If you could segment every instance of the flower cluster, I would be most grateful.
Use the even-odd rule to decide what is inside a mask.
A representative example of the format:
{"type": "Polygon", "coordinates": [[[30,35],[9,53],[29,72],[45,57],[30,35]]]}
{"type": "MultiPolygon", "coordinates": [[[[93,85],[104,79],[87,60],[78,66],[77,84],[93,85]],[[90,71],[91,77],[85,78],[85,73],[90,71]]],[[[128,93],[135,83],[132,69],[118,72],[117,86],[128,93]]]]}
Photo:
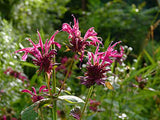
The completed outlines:
{"type": "Polygon", "coordinates": [[[26,80],[27,82],[28,78],[20,72],[14,70],[10,67],[9,66],[5,72],[4,70],[4,74],[12,76],[21,80],[24,82],[26,80]]]}
{"type": "Polygon", "coordinates": [[[73,15],[74,19],[74,24],[72,28],[68,23],[64,23],[62,26],[62,31],[66,31],[69,35],[68,39],[69,38],[70,39],[68,47],[70,51],[71,49],[72,51],[77,53],[81,55],[80,59],[82,62],[84,55],[84,53],[86,46],[94,45],[95,47],[98,42],[98,44],[102,44],[102,43],[99,39],[98,41],[97,33],[95,32],[93,27],[89,28],[87,32],[85,33],[84,37],[81,37],[81,31],[79,29],[79,24],[77,19],[76,21],[76,19],[73,15]],[[92,41],[87,41],[87,39],[89,39],[92,41]]]}
{"type": "MultiPolygon", "coordinates": [[[[97,47],[95,53],[89,52],[88,53],[88,60],[86,68],[87,70],[83,77],[82,75],[80,78],[82,84],[89,88],[94,85],[96,84],[105,86],[105,84],[107,77],[106,72],[110,71],[110,67],[113,62],[116,61],[120,62],[120,59],[122,59],[124,50],[122,46],[120,46],[120,50],[119,51],[115,50],[115,46],[121,42],[121,41],[117,42],[114,44],[111,43],[105,52],[99,52],[99,45],[102,45],[102,41],[98,39],[101,37],[97,37],[97,33],[95,32],[93,27],[89,28],[85,34],[83,38],[81,35],[81,31],[79,29],[79,25],[78,21],[73,15],[74,21],[74,25],[72,26],[65,22],[62,26],[62,31],[68,32],[69,36],[69,44],[67,45],[68,49],[68,50],[72,50],[75,54],[75,56],[80,55],[80,58],[81,64],[83,59],[86,52],[86,47],[92,45],[97,47]]],[[[59,31],[56,31],[50,39],[51,40],[46,40],[45,44],[43,44],[42,39],[39,32],[37,30],[39,38],[39,42],[40,43],[36,44],[30,39],[28,39],[33,46],[15,51],[15,53],[22,52],[24,52],[24,55],[22,56],[22,60],[26,60],[28,56],[26,55],[30,54],[34,57],[33,62],[35,65],[39,66],[39,72],[45,71],[44,72],[48,74],[47,82],[46,80],[48,89],[43,89],[47,87],[44,85],[39,88],[39,94],[37,94],[35,89],[36,88],[32,87],[33,92],[27,89],[21,91],[24,92],[28,93],[32,96],[31,98],[33,102],[36,102],[42,99],[44,99],[44,95],[40,94],[42,92],[41,91],[50,93],[50,97],[52,94],[50,86],[50,81],[52,70],[54,65],[57,65],[53,59],[57,53],[56,49],[53,49],[52,45],[56,45],[60,50],[61,46],[58,42],[54,42],[55,35],[59,33],[59,31]]],[[[70,70],[67,70],[67,66],[70,61],[67,57],[64,57],[61,61],[62,64],[58,67],[57,66],[56,71],[62,70],[62,72],[66,74],[66,76],[64,80],[64,84],[71,72],[71,69],[72,65],[71,63],[69,69],[70,70]]],[[[84,108],[81,113],[80,108],[76,108],[71,110],[70,115],[79,120],[82,118],[85,107],[84,108]]],[[[101,103],[90,99],[90,109],[96,112],[97,110],[98,105],[101,103]]],[[[54,87],[56,90],[56,85],[52,88],[55,94],[54,87]]],[[[63,87],[63,83],[61,88],[62,88],[58,94],[58,97],[63,87]]],[[[51,77],[55,78],[56,76],[54,71],[54,76],[51,77]]],[[[52,83],[55,83],[54,78],[52,83]]],[[[89,101],[86,101],[86,105],[87,103],[89,101]]],[[[77,57],[74,58],[77,59],[77,57]]]]}
{"type": "Polygon", "coordinates": [[[123,48],[122,46],[120,52],[116,51],[118,50],[114,50],[114,47],[121,42],[118,42],[116,43],[111,46],[111,44],[108,48],[107,51],[103,52],[98,52],[99,50],[99,46],[97,46],[97,48],[95,52],[95,54],[91,52],[88,52],[88,57],[89,57],[87,65],[87,72],[85,73],[85,77],[80,77],[81,79],[81,83],[85,85],[89,88],[90,87],[96,83],[96,84],[101,85],[105,85],[106,76],[106,72],[110,70],[110,69],[106,68],[109,67],[112,63],[114,59],[115,61],[118,57],[118,59],[122,57],[123,55],[123,48]]]}
{"type": "Polygon", "coordinates": [[[24,60],[24,62],[27,58],[28,53],[29,53],[35,57],[35,59],[33,59],[33,63],[38,66],[40,67],[39,70],[40,72],[43,71],[49,74],[51,73],[52,69],[52,67],[57,63],[53,63],[53,60],[52,59],[56,53],[56,51],[57,50],[53,49],[49,51],[49,50],[51,46],[51,45],[55,44],[58,48],[61,48],[61,45],[58,43],[54,41],[54,39],[55,35],[60,31],[58,31],[51,37],[49,41],[47,39],[44,45],[43,43],[39,32],[37,30],[39,38],[39,43],[37,44],[33,43],[34,42],[30,39],[28,39],[32,44],[34,46],[32,47],[26,48],[15,51],[15,53],[17,53],[21,51],[25,52],[23,56],[22,55],[22,60],[24,60]],[[41,50],[41,51],[38,49],[39,47],[41,50]]]}

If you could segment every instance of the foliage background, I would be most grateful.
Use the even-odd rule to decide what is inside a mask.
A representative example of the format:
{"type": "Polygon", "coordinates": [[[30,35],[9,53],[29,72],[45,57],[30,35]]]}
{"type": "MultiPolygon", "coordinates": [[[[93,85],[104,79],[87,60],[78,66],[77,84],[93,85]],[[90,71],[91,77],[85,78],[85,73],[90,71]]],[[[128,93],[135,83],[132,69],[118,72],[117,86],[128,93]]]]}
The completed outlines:
{"type": "MultiPolygon", "coordinates": [[[[117,41],[121,40],[123,45],[127,45],[125,48],[127,58],[121,67],[118,63],[116,66],[112,65],[112,72],[117,74],[115,77],[111,76],[108,80],[111,80],[115,90],[110,90],[101,86],[96,86],[93,94],[91,98],[101,102],[99,108],[103,112],[92,112],[91,110],[87,109],[88,116],[86,116],[86,120],[110,119],[148,120],[150,119],[155,120],[160,119],[160,81],[159,76],[160,52],[159,41],[160,25],[159,27],[160,19],[159,13],[160,1],[158,0],[154,0],[150,1],[146,0],[83,0],[79,1],[71,0],[4,0],[0,0],[0,118],[2,119],[3,115],[7,115],[7,120],[14,118],[20,119],[20,112],[25,108],[31,104],[31,98],[21,93],[21,89],[30,89],[33,85],[37,88],[43,84],[43,75],[38,76],[36,73],[36,68],[28,58],[26,63],[20,60],[20,54],[14,55],[13,52],[20,48],[29,46],[28,40],[27,42],[25,38],[30,37],[34,42],[38,42],[36,30],[39,30],[42,35],[43,41],[54,33],[56,29],[60,30],[63,23],[65,22],[69,23],[74,20],[71,15],[73,14],[79,19],[80,29],[83,35],[87,30],[87,29],[93,26],[98,34],[103,40],[104,46],[103,50],[106,50],[111,41],[117,41]],[[30,86],[28,87],[28,82],[23,82],[20,80],[11,76],[4,74],[4,72],[8,67],[12,67],[16,71],[22,72],[24,74],[28,77],[30,86]],[[143,89],[139,87],[135,88],[131,86],[133,83],[137,85],[141,84],[136,81],[136,77],[140,76],[148,81],[143,89]]],[[[71,93],[76,95],[82,98],[87,94],[86,89],[76,78],[78,76],[83,75],[83,67],[80,71],[78,67],[80,63],[76,63],[76,67],[72,68],[72,76],[68,79],[66,87],[71,89],[71,93]]],[[[66,109],[59,105],[59,110],[65,111],[65,117],[68,119],[74,119],[69,116],[69,113],[73,105],[69,105],[63,104],[66,109]]],[[[58,53],[57,61],[59,62],[64,56],[71,57],[73,53],[64,53],[65,49],[65,45],[58,53]]],[[[59,33],[61,34],[56,36],[56,40],[62,44],[67,41],[67,34],[63,33],[59,33]]],[[[58,80],[63,80],[64,74],[60,72],[57,75],[58,80]]],[[[94,48],[90,50],[94,52],[94,48]]]]}

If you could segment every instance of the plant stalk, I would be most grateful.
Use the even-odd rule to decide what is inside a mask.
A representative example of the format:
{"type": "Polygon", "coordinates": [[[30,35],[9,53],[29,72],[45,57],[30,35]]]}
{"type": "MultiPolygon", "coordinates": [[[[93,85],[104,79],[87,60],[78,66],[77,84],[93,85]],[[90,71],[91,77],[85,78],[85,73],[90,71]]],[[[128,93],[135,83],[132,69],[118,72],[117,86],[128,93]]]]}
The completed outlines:
{"type": "MultiPolygon", "coordinates": [[[[53,71],[53,82],[52,80],[53,86],[53,93],[55,96],[56,92],[56,71],[54,66],[53,71]]],[[[56,120],[57,120],[57,102],[55,99],[53,102],[53,111],[52,109],[53,113],[53,119],[56,120]]],[[[54,54],[53,62],[56,63],[56,59],[54,54]]],[[[52,49],[55,49],[55,45],[51,46],[54,48],[52,49]]],[[[52,95],[52,97],[53,97],[53,96],[52,95]]]]}
{"type": "Polygon", "coordinates": [[[42,109],[41,107],[40,109],[40,114],[41,118],[39,119],[44,120],[42,109]]]}
{"type": "Polygon", "coordinates": [[[93,86],[92,85],[89,89],[88,94],[86,99],[85,104],[83,108],[81,113],[80,120],[82,120],[84,112],[87,106],[89,99],[91,96],[93,90],[93,86]]]}
{"type": "Polygon", "coordinates": [[[48,73],[46,73],[45,77],[48,89],[50,96],[52,96],[52,93],[50,87],[50,75],[49,77],[48,73]]]}
{"type": "Polygon", "coordinates": [[[74,59],[72,58],[69,68],[64,79],[63,84],[62,84],[60,89],[58,93],[58,97],[59,96],[62,90],[67,79],[71,70],[72,70],[72,66],[74,62],[74,59]]]}

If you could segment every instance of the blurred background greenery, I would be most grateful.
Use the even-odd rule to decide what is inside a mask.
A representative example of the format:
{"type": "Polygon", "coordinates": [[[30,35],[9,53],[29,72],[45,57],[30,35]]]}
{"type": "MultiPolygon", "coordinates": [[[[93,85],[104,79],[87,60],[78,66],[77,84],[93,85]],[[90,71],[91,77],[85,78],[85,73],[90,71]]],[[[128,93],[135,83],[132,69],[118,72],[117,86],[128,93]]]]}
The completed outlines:
{"type": "MultiPolygon", "coordinates": [[[[92,112],[88,110],[88,115],[85,120],[111,119],[110,120],[122,119],[137,120],[156,120],[160,119],[160,77],[159,79],[160,71],[160,42],[159,44],[160,38],[160,0],[0,0],[0,119],[4,120],[2,116],[6,115],[8,120],[15,118],[20,119],[20,112],[26,107],[31,104],[31,100],[25,95],[21,93],[21,89],[30,88],[34,85],[38,87],[44,83],[42,75],[38,76],[36,73],[36,68],[28,58],[26,63],[20,60],[21,56],[20,54],[15,55],[12,53],[20,48],[29,46],[29,42],[25,40],[28,37],[32,39],[35,43],[38,43],[38,39],[36,31],[39,30],[44,41],[52,35],[57,30],[61,30],[61,27],[64,22],[68,23],[73,22],[72,13],[79,20],[80,28],[83,35],[90,27],[94,27],[99,36],[103,39],[104,46],[103,50],[105,50],[111,41],[121,41],[124,46],[127,57],[122,67],[118,64],[112,66],[112,72],[117,74],[113,81],[114,90],[103,89],[103,86],[96,87],[92,97],[101,103],[100,108],[102,112],[92,112]],[[8,67],[12,67],[14,70],[26,75],[29,81],[22,81],[4,73],[8,67]],[[144,88],[139,87],[133,88],[132,84],[138,85],[143,84],[136,81],[136,77],[141,77],[143,81],[147,81],[144,88]]],[[[75,67],[73,69],[71,77],[68,79],[67,86],[71,89],[71,93],[76,95],[82,97],[86,94],[86,89],[83,85],[79,86],[80,82],[76,77],[83,74],[79,68],[75,67]]],[[[59,63],[63,56],[71,57],[71,53],[64,53],[66,48],[64,45],[58,53],[57,60],[59,63]]],[[[67,34],[61,33],[56,36],[56,40],[62,44],[68,41],[67,34]]],[[[61,105],[58,109],[65,110],[67,119],[72,119],[69,115],[69,111],[72,106],[69,106],[66,111],[61,105]]],[[[58,80],[63,80],[64,75],[60,72],[58,74],[58,80]]],[[[78,62],[76,66],[80,66],[78,62]]]]}

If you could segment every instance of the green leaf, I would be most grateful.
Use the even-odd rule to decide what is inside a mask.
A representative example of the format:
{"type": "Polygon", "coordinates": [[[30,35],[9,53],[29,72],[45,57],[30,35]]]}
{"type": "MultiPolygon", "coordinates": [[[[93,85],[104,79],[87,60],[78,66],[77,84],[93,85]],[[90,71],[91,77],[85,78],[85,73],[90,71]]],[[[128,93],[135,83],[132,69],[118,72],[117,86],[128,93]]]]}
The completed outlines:
{"type": "Polygon", "coordinates": [[[84,103],[84,101],[80,98],[76,96],[68,95],[65,95],[57,97],[61,100],[65,100],[65,101],[73,104],[74,103],[84,103]]]}
{"type": "Polygon", "coordinates": [[[64,91],[64,92],[70,95],[71,93],[69,91],[65,90],[64,91]]]}
{"type": "Polygon", "coordinates": [[[37,116],[38,118],[38,114],[37,111],[38,113],[38,109],[37,106],[38,108],[38,103],[36,103],[26,108],[21,112],[21,116],[22,120],[36,120],[37,116]]]}
{"type": "Polygon", "coordinates": [[[24,61],[20,63],[24,66],[26,66],[36,68],[37,68],[37,66],[31,63],[27,62],[24,62],[24,61]]]}
{"type": "Polygon", "coordinates": [[[36,119],[38,116],[38,109],[39,107],[45,105],[43,104],[47,104],[45,103],[51,100],[47,98],[48,99],[43,99],[39,101],[36,102],[30,106],[26,108],[21,112],[21,116],[22,120],[36,120],[36,119]]]}
{"type": "Polygon", "coordinates": [[[157,64],[153,64],[153,65],[148,66],[140,69],[132,72],[130,75],[130,77],[125,78],[124,82],[122,83],[124,84],[129,81],[132,81],[130,80],[134,78],[134,77],[139,75],[143,73],[144,74],[148,73],[149,74],[147,71],[149,70],[150,71],[155,68],[156,68],[157,64]]]}
{"type": "Polygon", "coordinates": [[[157,0],[159,7],[160,5],[160,0],[157,0]]]}
{"type": "Polygon", "coordinates": [[[152,64],[155,64],[154,60],[152,58],[146,50],[143,50],[145,54],[149,60],[152,64]]]}

